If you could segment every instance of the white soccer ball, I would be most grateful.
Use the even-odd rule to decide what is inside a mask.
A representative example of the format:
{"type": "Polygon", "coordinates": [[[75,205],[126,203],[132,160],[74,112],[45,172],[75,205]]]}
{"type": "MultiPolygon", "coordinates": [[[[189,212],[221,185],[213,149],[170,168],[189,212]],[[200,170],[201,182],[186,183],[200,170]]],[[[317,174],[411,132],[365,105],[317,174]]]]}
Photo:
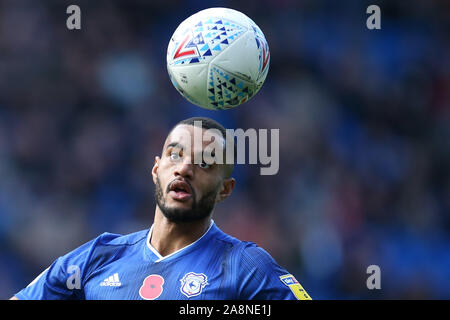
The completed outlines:
{"type": "Polygon", "coordinates": [[[170,79],[177,90],[190,102],[204,108],[216,110],[222,110],[235,107],[247,101],[257,93],[265,81],[269,69],[270,57],[268,44],[260,28],[246,15],[236,10],[225,8],[210,8],[201,11],[191,16],[182,22],[175,31],[169,43],[167,53],[167,66],[170,79]]]}

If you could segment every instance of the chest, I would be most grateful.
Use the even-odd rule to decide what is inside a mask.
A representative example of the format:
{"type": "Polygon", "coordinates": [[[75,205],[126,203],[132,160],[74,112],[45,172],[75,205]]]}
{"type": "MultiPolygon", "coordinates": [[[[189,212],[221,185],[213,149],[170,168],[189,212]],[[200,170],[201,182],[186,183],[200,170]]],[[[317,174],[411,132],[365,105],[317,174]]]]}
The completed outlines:
{"type": "Polygon", "coordinates": [[[163,261],[150,263],[144,262],[125,263],[120,260],[109,264],[92,273],[84,284],[84,294],[86,299],[91,300],[178,300],[197,300],[233,299],[235,293],[233,281],[228,265],[221,260],[211,261],[186,261],[180,260],[167,262],[163,261]]]}

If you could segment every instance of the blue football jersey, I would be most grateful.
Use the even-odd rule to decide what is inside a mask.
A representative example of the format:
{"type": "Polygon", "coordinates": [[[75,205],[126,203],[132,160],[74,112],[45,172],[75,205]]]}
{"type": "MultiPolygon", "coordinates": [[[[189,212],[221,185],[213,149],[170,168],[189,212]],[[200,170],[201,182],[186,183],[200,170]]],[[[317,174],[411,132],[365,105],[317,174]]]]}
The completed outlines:
{"type": "Polygon", "coordinates": [[[210,227],[204,235],[193,243],[169,255],[163,257],[151,246],[150,241],[153,226],[149,229],[127,235],[105,233],[56,260],[29,285],[15,295],[20,299],[75,299],[98,300],[153,300],[158,299],[167,300],[198,299],[209,300],[268,299],[281,300],[310,299],[294,276],[278,265],[266,251],[253,243],[241,241],[224,233],[212,221],[210,227]]]}

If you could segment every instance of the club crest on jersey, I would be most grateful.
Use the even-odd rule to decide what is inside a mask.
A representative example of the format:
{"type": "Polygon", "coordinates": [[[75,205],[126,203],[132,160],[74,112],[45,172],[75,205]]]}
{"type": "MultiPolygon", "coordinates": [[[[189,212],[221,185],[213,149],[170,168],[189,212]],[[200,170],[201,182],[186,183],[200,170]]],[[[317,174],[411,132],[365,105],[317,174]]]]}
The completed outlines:
{"type": "Polygon", "coordinates": [[[181,280],[180,279],[181,285],[180,291],[188,298],[199,295],[202,291],[203,288],[208,284],[207,280],[207,276],[203,273],[199,274],[192,272],[188,272],[190,273],[185,274],[181,280]]]}

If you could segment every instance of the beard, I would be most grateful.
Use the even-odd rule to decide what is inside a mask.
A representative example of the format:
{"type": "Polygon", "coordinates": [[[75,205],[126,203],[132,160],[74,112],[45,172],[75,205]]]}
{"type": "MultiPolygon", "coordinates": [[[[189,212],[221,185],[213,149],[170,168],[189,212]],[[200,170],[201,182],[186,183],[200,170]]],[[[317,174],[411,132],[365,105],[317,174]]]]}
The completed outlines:
{"type": "MultiPolygon", "coordinates": [[[[155,193],[155,199],[159,208],[166,218],[170,221],[176,223],[185,223],[198,221],[203,219],[209,216],[214,208],[216,196],[219,190],[219,186],[217,186],[212,190],[208,192],[200,199],[196,202],[196,195],[194,190],[191,185],[192,197],[192,203],[191,208],[183,209],[185,208],[171,208],[167,206],[165,200],[164,195],[159,178],[157,176],[156,180],[155,193]]],[[[166,193],[168,193],[170,188],[170,183],[167,188],[166,193]]]]}

